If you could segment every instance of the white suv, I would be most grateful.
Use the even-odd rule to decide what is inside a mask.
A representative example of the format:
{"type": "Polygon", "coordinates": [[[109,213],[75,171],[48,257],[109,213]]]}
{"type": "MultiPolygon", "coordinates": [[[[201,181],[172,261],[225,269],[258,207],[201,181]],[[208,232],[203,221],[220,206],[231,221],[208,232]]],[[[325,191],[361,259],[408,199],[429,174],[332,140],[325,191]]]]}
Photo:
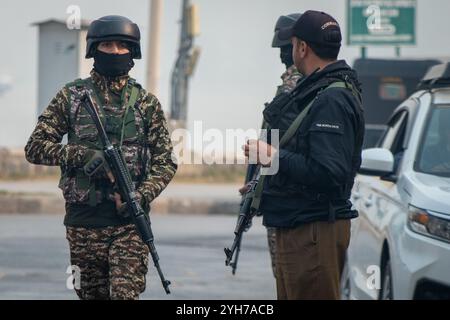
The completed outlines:
{"type": "Polygon", "coordinates": [[[395,110],[379,143],[378,148],[363,150],[361,170],[356,178],[352,198],[355,208],[359,211],[360,217],[352,222],[352,235],[342,279],[342,298],[360,299],[450,299],[450,63],[432,67],[423,80],[420,89],[395,110]]]}

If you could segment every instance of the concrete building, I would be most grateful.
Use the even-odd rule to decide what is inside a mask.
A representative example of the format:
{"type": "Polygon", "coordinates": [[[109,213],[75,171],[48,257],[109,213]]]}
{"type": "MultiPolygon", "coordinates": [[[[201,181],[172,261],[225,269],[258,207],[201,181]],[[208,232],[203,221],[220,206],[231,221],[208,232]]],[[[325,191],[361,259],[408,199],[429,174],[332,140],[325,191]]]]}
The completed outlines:
{"type": "Polygon", "coordinates": [[[66,21],[54,19],[50,19],[32,24],[38,27],[38,55],[38,101],[37,116],[39,116],[59,89],[63,87],[65,83],[75,80],[77,78],[87,78],[92,67],[92,60],[85,60],[85,55],[87,27],[89,26],[89,21],[82,21],[80,29],[69,29],[66,25],[66,21]]]}

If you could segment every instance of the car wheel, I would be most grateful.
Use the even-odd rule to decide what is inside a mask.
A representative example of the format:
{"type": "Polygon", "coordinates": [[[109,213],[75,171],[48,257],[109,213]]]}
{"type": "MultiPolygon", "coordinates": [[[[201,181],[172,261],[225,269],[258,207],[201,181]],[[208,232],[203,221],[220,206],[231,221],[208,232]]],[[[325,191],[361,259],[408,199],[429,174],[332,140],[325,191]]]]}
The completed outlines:
{"type": "Polygon", "coordinates": [[[391,264],[389,259],[388,258],[384,265],[383,269],[383,273],[381,284],[381,288],[379,296],[379,300],[393,300],[393,292],[392,279],[392,275],[391,264]]]}
{"type": "Polygon", "coordinates": [[[350,300],[351,295],[351,291],[350,274],[347,259],[346,260],[341,277],[340,289],[341,299],[342,300],[350,300]]]}

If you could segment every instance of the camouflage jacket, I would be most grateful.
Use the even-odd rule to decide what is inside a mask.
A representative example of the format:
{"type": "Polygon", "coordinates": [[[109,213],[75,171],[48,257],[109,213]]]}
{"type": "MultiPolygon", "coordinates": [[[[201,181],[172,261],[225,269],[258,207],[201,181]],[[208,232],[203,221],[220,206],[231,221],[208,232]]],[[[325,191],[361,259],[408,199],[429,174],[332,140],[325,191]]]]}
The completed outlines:
{"type": "Polygon", "coordinates": [[[298,81],[302,76],[294,65],[292,65],[283,73],[281,77],[282,81],[282,85],[278,86],[277,90],[276,95],[279,95],[281,93],[287,93],[293,90],[295,87],[298,81]]]}
{"type": "MultiPolygon", "coordinates": [[[[61,166],[62,176],[60,184],[66,203],[86,203],[88,193],[77,186],[76,177],[67,173],[74,170],[80,172],[87,159],[89,149],[99,149],[97,133],[94,124],[83,107],[81,109],[79,97],[88,89],[92,96],[96,95],[103,105],[102,113],[111,115],[124,116],[124,107],[122,97],[126,102],[129,98],[129,90],[123,90],[129,83],[129,76],[124,76],[108,80],[92,70],[90,79],[94,92],[86,87],[81,87],[69,84],[59,91],[38,119],[38,122],[25,147],[25,154],[28,161],[35,164],[55,166],[61,166]],[[62,139],[65,134],[69,135],[68,144],[62,144],[62,139]]],[[[172,158],[172,145],[165,117],[158,99],[136,84],[140,88],[135,110],[135,120],[128,124],[129,128],[134,128],[134,134],[128,136],[125,134],[121,148],[130,173],[140,194],[148,204],[160,194],[172,179],[177,169],[177,165],[172,158]],[[147,163],[143,163],[141,155],[145,144],[149,146],[147,154],[147,163]],[[143,120],[147,122],[149,131],[144,132],[143,120]],[[136,181],[138,176],[142,177],[139,186],[136,181]]],[[[117,137],[108,133],[109,138],[113,144],[118,145],[117,137]]],[[[99,179],[106,179],[105,173],[94,176],[99,179]]],[[[99,108],[95,99],[93,99],[97,108],[99,108]]]]}

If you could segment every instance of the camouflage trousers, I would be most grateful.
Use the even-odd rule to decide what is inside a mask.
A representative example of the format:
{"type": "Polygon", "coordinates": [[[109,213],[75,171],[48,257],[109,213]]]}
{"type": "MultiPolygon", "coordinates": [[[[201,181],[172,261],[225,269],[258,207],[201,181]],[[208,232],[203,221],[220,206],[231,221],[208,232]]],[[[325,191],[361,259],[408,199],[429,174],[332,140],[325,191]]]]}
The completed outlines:
{"type": "Polygon", "coordinates": [[[267,233],[268,245],[271,259],[272,269],[274,277],[276,277],[276,228],[267,227],[267,233]]]}
{"type": "Polygon", "coordinates": [[[134,225],[124,225],[126,226],[109,227],[97,229],[91,229],[76,227],[67,227],[67,238],[70,248],[70,257],[73,270],[78,270],[80,278],[77,286],[76,276],[74,276],[75,290],[81,300],[133,299],[138,299],[140,294],[146,289],[146,276],[148,269],[148,258],[149,252],[148,248],[142,241],[134,225]]]}

